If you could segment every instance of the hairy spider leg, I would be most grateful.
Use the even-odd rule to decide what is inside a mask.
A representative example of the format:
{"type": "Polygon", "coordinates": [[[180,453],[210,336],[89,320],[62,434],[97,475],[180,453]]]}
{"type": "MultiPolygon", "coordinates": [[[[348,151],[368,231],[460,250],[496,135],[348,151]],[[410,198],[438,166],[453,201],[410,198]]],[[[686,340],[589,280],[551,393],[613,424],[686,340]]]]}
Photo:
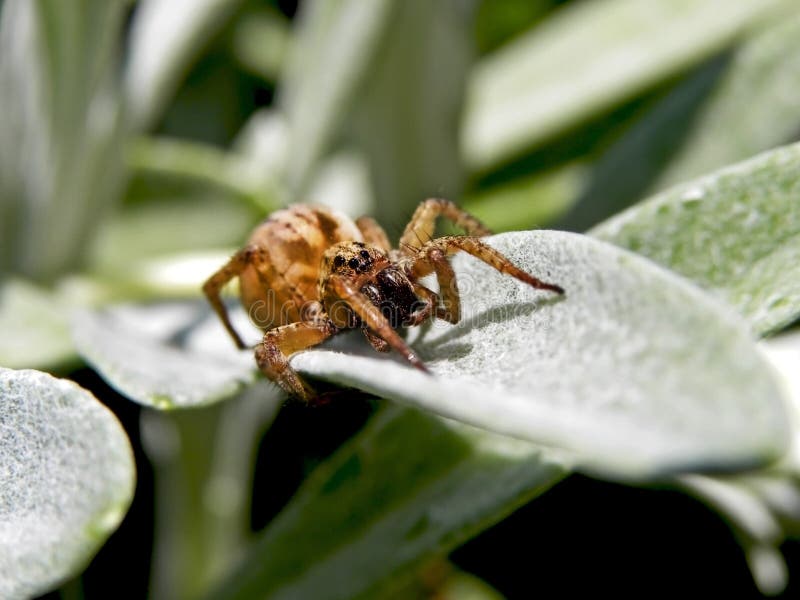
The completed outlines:
{"type": "MultiPolygon", "coordinates": [[[[530,285],[534,288],[548,290],[560,294],[564,293],[563,287],[540,280],[514,265],[506,256],[477,238],[460,236],[446,236],[429,241],[418,253],[417,257],[410,260],[410,264],[404,267],[411,277],[420,278],[435,271],[440,285],[440,292],[444,298],[448,294],[452,294],[449,299],[451,310],[453,305],[460,307],[458,292],[455,283],[455,275],[448,261],[443,260],[449,270],[445,271],[442,262],[443,257],[451,255],[459,251],[463,251],[488,264],[500,272],[511,276],[530,285]]],[[[447,304],[443,299],[443,303],[447,308],[447,304]]],[[[458,319],[450,322],[456,323],[458,319]]]]}
{"type": "Polygon", "coordinates": [[[338,329],[326,318],[321,317],[315,322],[297,322],[277,327],[266,332],[261,343],[256,348],[255,354],[258,367],[269,378],[290,394],[295,395],[307,402],[313,401],[317,396],[315,390],[305,382],[289,364],[288,359],[293,353],[318,345],[336,333],[338,329]]]}
{"type": "MultiPolygon", "coordinates": [[[[412,365],[423,372],[429,372],[424,364],[391,326],[389,322],[379,309],[363,294],[359,291],[359,287],[345,277],[334,275],[329,278],[328,283],[335,295],[347,304],[350,310],[374,333],[400,354],[412,365]]],[[[325,308],[330,310],[330,306],[325,308]]]]}
{"type": "Polygon", "coordinates": [[[475,217],[460,208],[451,201],[439,198],[429,198],[422,202],[415,211],[405,229],[399,241],[399,252],[401,256],[411,256],[433,238],[436,219],[441,216],[447,219],[465,231],[468,236],[480,237],[490,235],[491,231],[475,217]]]}
{"type": "Polygon", "coordinates": [[[268,290],[267,272],[272,273],[274,269],[264,257],[261,248],[255,244],[250,244],[238,252],[222,267],[210,277],[203,285],[203,291],[211,305],[238,348],[243,349],[247,347],[233,327],[226,308],[221,299],[220,293],[223,287],[234,278],[239,276],[249,266],[253,266],[264,288],[268,290]]]}
{"type": "Polygon", "coordinates": [[[377,247],[387,253],[391,250],[391,244],[385,231],[374,219],[368,216],[362,216],[356,220],[356,226],[362,234],[366,243],[377,247]]]}

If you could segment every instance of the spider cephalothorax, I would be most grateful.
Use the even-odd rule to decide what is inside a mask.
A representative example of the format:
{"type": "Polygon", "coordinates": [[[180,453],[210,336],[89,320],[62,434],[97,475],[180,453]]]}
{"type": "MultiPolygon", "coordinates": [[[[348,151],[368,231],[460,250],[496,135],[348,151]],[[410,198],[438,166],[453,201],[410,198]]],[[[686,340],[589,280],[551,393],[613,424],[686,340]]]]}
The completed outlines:
{"type": "Polygon", "coordinates": [[[360,328],[375,349],[381,351],[396,350],[418,369],[425,370],[424,365],[395,330],[402,326],[415,326],[434,316],[456,324],[460,318],[460,300],[454,272],[446,257],[458,251],[467,252],[498,270],[538,288],[563,293],[561,287],[540,280],[514,266],[506,257],[477,238],[490,233],[479,221],[450,202],[442,199],[428,199],[420,205],[403,233],[398,248],[393,250],[384,231],[371,218],[363,217],[354,222],[341,214],[323,207],[294,206],[276,212],[255,229],[248,244],[204,284],[204,292],[237,345],[243,349],[244,344],[232,326],[220,297],[220,290],[232,278],[239,276],[243,304],[256,324],[265,331],[263,340],[256,348],[256,360],[263,373],[290,393],[308,401],[315,399],[316,393],[289,365],[288,358],[293,353],[316,345],[342,330],[360,328]],[[432,238],[436,218],[441,215],[464,229],[468,235],[432,238]],[[419,279],[434,273],[439,283],[439,295],[422,285],[419,279]]]}

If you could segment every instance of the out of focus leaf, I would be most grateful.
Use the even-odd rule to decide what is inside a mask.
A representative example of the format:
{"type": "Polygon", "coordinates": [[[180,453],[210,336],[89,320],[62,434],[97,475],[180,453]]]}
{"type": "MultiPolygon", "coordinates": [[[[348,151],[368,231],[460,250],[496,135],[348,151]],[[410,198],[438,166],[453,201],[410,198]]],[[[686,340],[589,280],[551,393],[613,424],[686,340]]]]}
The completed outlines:
{"type": "Polygon", "coordinates": [[[602,223],[589,232],[596,237],[630,249],[670,268],[711,290],[739,310],[750,322],[757,333],[764,334],[778,330],[800,317],[800,284],[796,268],[800,261],[800,143],[761,154],[754,158],[666,191],[602,223]]]}
{"type": "Polygon", "coordinates": [[[129,48],[130,55],[125,75],[125,92],[132,128],[139,130],[152,128],[182,80],[191,63],[213,35],[225,24],[242,0],[139,0],[131,30],[129,48]]]}
{"type": "Polygon", "coordinates": [[[375,418],[366,428],[311,474],[286,510],[274,520],[253,547],[245,561],[209,597],[227,600],[251,598],[315,598],[328,600],[378,597],[383,589],[398,585],[429,557],[448,551],[556,483],[566,472],[558,462],[530,444],[475,429],[413,410],[391,407],[375,418]]]}
{"type": "Polygon", "coordinates": [[[658,190],[746,158],[795,138],[800,130],[800,112],[794,94],[800,83],[800,13],[770,24],[744,43],[731,55],[713,62],[676,87],[605,153],[595,168],[591,182],[565,225],[571,229],[582,230],[627,207],[648,191],[658,190]]]}
{"type": "Polygon", "coordinates": [[[293,158],[288,165],[288,183],[296,196],[308,183],[313,168],[326,150],[359,86],[368,67],[374,56],[389,25],[393,7],[399,4],[394,0],[376,0],[365,3],[358,0],[329,0],[324,2],[303,2],[295,27],[295,34],[281,83],[278,103],[286,113],[289,132],[289,155],[293,158]]]}
{"type": "Polygon", "coordinates": [[[563,286],[567,293],[562,297],[532,289],[472,258],[461,254],[452,260],[462,288],[462,321],[455,326],[438,322],[426,332],[415,328],[408,340],[434,375],[425,374],[387,356],[378,356],[367,344],[354,344],[343,353],[325,349],[295,354],[291,363],[303,372],[501,433],[573,451],[581,468],[621,478],[656,477],[676,470],[740,468],[773,459],[784,451],[788,434],[782,395],[767,366],[756,351],[749,334],[731,312],[688,282],[637,256],[584,236],[545,231],[509,233],[487,240],[526,271],[563,286]]]}
{"type": "Polygon", "coordinates": [[[80,264],[97,223],[117,197],[122,181],[120,146],[120,94],[114,77],[117,60],[118,42],[127,3],[121,0],[83,0],[79,2],[8,0],[0,6],[0,104],[4,112],[0,124],[0,269],[10,269],[44,281],[80,264]]]}
{"type": "Polygon", "coordinates": [[[242,17],[236,25],[233,36],[233,51],[237,59],[245,68],[271,82],[276,81],[281,70],[286,56],[290,39],[290,22],[276,10],[272,9],[248,14],[242,17]]]}
{"type": "Polygon", "coordinates": [[[42,289],[22,279],[9,279],[0,283],[0,358],[0,365],[11,368],[51,368],[63,366],[76,361],[77,357],[69,332],[68,319],[71,306],[60,299],[57,293],[42,289]]]}
{"type": "MultiPolygon", "coordinates": [[[[155,304],[151,306],[120,306],[93,312],[85,311],[75,315],[72,324],[73,336],[79,352],[115,389],[135,402],[164,410],[194,407],[216,402],[233,396],[255,380],[253,351],[237,351],[216,318],[203,303],[176,302],[155,304]]],[[[243,314],[236,313],[239,318],[239,330],[246,330],[243,314]]]]}
{"type": "Polygon", "coordinates": [[[464,173],[458,150],[459,120],[471,55],[470,35],[473,13],[466,2],[448,0],[432,3],[422,0],[408,0],[397,3],[391,17],[392,26],[383,37],[380,55],[376,59],[352,108],[354,136],[368,163],[377,201],[373,214],[394,235],[398,237],[417,204],[428,196],[459,198],[463,187],[464,173]]]}
{"type": "Polygon", "coordinates": [[[469,85],[464,120],[462,153],[471,170],[483,171],[538,145],[695,64],[728,46],[743,31],[752,27],[774,10],[787,6],[786,0],[745,0],[733,3],[722,0],[655,0],[647,2],[636,0],[596,0],[570,4],[513,43],[488,56],[477,65],[469,85]]]}
{"type": "Polygon", "coordinates": [[[0,597],[19,598],[40,595],[79,574],[122,520],[132,499],[135,481],[135,468],[131,449],[124,431],[115,417],[88,392],[73,383],[36,371],[16,371],[0,368],[0,597]]]}

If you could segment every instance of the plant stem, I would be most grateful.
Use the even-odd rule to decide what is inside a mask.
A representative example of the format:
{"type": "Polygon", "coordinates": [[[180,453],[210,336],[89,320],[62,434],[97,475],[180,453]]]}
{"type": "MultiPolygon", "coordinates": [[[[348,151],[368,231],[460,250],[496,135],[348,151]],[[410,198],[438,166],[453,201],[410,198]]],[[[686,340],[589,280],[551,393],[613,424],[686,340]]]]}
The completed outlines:
{"type": "Polygon", "coordinates": [[[191,410],[168,412],[147,411],[142,414],[142,441],[153,465],[155,492],[155,527],[153,565],[151,577],[151,598],[179,600],[199,597],[235,562],[248,544],[253,472],[257,442],[274,417],[280,404],[279,397],[272,387],[262,381],[236,398],[208,407],[191,410]]]}

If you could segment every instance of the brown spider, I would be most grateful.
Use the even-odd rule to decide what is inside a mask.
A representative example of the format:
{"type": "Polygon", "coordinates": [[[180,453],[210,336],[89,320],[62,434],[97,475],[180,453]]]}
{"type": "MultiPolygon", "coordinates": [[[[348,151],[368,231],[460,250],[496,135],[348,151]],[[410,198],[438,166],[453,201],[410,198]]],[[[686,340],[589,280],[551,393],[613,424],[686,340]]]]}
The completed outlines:
{"type": "Polygon", "coordinates": [[[275,212],[255,229],[247,245],[204,283],[203,291],[239,349],[246,347],[232,325],[220,297],[221,288],[233,278],[239,276],[242,304],[256,324],[265,331],[263,340],[255,349],[257,364],[264,374],[291,394],[309,402],[318,396],[288,363],[291,354],[315,346],[342,330],[361,328],[370,344],[378,351],[396,350],[418,369],[428,372],[423,363],[395,330],[399,327],[417,325],[434,316],[455,324],[460,320],[460,300],[453,269],[446,257],[458,251],[465,251],[500,271],[538,288],[562,294],[562,287],[542,281],[514,266],[504,255],[476,238],[491,233],[483,224],[448,200],[433,198],[421,203],[403,232],[398,248],[392,250],[385,231],[372,219],[364,216],[355,221],[327,208],[297,205],[275,212]],[[467,235],[432,238],[436,217],[443,216],[465,231],[467,235]],[[419,283],[419,279],[434,272],[437,277],[441,296],[419,283]]]}

